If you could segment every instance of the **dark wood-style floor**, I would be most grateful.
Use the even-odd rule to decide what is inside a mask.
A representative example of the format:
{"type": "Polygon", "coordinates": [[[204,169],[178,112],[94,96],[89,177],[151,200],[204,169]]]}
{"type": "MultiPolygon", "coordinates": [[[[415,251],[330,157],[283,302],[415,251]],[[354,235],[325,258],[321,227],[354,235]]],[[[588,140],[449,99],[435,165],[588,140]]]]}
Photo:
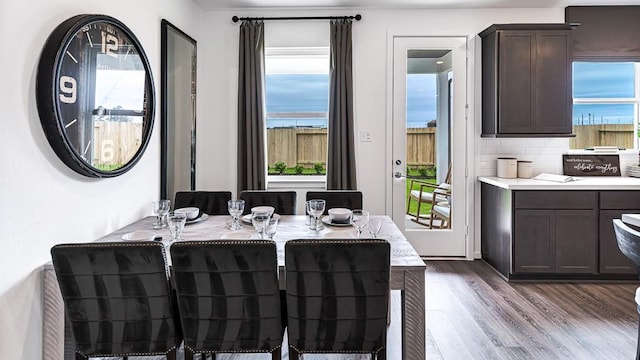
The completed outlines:
{"type": "Polygon", "coordinates": [[[427,359],[458,359],[635,359],[638,320],[634,300],[637,283],[508,283],[481,260],[473,261],[427,261],[426,305],[427,311],[427,359]]]}
{"type": "MultiPolygon", "coordinates": [[[[584,360],[596,359],[609,360],[635,359],[638,320],[634,300],[637,283],[552,283],[544,282],[508,283],[483,261],[427,261],[426,288],[426,300],[427,360],[454,360],[489,359],[522,360],[526,359],[543,360],[567,359],[584,360]]],[[[392,291],[391,302],[391,322],[388,332],[388,360],[401,360],[400,291],[392,291]]],[[[365,360],[371,357],[360,355],[322,355],[311,354],[303,356],[305,360],[365,360]]],[[[221,360],[259,360],[272,358],[264,354],[226,354],[216,357],[221,360]]],[[[285,339],[282,360],[288,359],[285,339]]]]}

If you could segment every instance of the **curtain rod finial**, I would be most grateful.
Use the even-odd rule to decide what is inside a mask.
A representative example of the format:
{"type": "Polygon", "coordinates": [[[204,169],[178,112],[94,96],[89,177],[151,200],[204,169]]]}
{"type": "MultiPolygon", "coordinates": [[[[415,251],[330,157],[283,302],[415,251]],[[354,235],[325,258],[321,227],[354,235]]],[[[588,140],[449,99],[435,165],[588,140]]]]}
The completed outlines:
{"type": "Polygon", "coordinates": [[[359,14],[357,14],[356,13],[355,18],[356,21],[360,21],[362,18],[363,17],[359,14]]]}
{"type": "Polygon", "coordinates": [[[237,16],[233,16],[232,19],[233,22],[235,23],[239,21],[239,17],[237,16]]]}

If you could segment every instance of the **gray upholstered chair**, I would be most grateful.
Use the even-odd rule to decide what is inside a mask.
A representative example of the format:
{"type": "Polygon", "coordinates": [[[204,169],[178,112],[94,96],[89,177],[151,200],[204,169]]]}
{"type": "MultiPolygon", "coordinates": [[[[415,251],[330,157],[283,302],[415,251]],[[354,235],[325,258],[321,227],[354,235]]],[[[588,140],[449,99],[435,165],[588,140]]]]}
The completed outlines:
{"type": "Polygon", "coordinates": [[[325,200],[326,204],[324,214],[328,214],[328,210],[332,208],[345,208],[353,210],[356,209],[363,209],[363,197],[362,192],[349,190],[330,190],[326,191],[308,191],[306,194],[306,200],[317,199],[325,200]]]}
{"type": "Polygon", "coordinates": [[[287,310],[288,319],[287,328],[290,360],[296,360],[306,353],[356,353],[371,354],[372,358],[380,360],[386,359],[386,339],[388,307],[389,302],[390,246],[386,240],[378,239],[315,239],[311,240],[291,240],[285,243],[287,310]]]}
{"type": "Polygon", "coordinates": [[[185,360],[192,360],[194,354],[212,354],[215,360],[215,355],[221,353],[243,353],[256,352],[271,353],[273,360],[280,360],[284,328],[282,320],[281,301],[277,274],[278,268],[275,242],[267,240],[219,240],[211,241],[176,242],[170,247],[173,277],[176,290],[181,323],[184,334],[185,360]]]}
{"type": "Polygon", "coordinates": [[[181,192],[176,192],[174,202],[174,209],[186,207],[198,207],[202,213],[205,213],[209,215],[228,215],[228,206],[227,202],[232,199],[232,193],[229,191],[179,191],[181,192]]]}
{"type": "Polygon", "coordinates": [[[244,215],[250,213],[252,207],[268,205],[275,208],[275,213],[282,215],[296,215],[296,201],[297,193],[294,191],[275,191],[253,190],[245,190],[240,193],[239,198],[245,201],[244,215]]]}
{"type": "MultiPolygon", "coordinates": [[[[621,252],[636,264],[637,272],[640,279],[640,231],[638,231],[626,224],[619,219],[614,219],[613,224],[618,246],[621,252]]],[[[635,299],[636,307],[639,314],[640,314],[640,288],[636,289],[635,299]]],[[[638,332],[636,359],[640,360],[640,325],[639,323],[638,332]]]]}
{"type": "Polygon", "coordinates": [[[94,357],[121,357],[125,359],[129,356],[166,355],[168,360],[176,360],[176,350],[182,340],[180,329],[175,312],[165,256],[164,245],[159,242],[103,242],[64,244],[54,246],[51,250],[53,264],[61,292],[67,318],[70,324],[75,344],[76,360],[94,357]]]}

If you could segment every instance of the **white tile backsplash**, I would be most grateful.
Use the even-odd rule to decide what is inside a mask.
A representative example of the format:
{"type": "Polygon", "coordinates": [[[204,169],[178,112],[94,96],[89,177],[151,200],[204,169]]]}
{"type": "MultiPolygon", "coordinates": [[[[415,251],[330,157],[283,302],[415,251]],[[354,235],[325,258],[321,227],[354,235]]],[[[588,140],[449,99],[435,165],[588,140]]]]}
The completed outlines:
{"type": "Polygon", "coordinates": [[[479,176],[496,176],[496,161],[498,157],[514,157],[520,160],[524,160],[533,161],[533,172],[534,176],[542,172],[558,174],[562,174],[562,154],[566,152],[569,148],[569,138],[501,138],[497,139],[489,138],[481,138],[480,153],[477,166],[479,176]]]}
{"type": "MultiPolygon", "coordinates": [[[[505,139],[481,138],[480,143],[480,154],[477,160],[477,176],[496,176],[497,166],[496,161],[498,157],[515,157],[519,160],[526,160],[533,161],[533,172],[534,176],[540,173],[563,174],[562,161],[562,154],[567,153],[569,149],[570,138],[513,138],[505,139]]],[[[620,159],[621,175],[626,177],[626,167],[629,165],[638,165],[638,150],[626,150],[619,152],[620,159]]],[[[573,153],[581,151],[570,151],[573,153]]]]}

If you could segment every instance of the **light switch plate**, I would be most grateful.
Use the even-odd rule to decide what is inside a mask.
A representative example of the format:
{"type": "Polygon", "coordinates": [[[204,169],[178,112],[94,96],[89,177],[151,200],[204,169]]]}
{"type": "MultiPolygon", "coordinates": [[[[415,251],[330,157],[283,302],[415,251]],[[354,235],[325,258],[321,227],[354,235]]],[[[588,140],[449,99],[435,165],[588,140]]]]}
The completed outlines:
{"type": "Polygon", "coordinates": [[[370,131],[360,131],[360,141],[363,142],[371,142],[372,140],[372,135],[370,131]]]}

